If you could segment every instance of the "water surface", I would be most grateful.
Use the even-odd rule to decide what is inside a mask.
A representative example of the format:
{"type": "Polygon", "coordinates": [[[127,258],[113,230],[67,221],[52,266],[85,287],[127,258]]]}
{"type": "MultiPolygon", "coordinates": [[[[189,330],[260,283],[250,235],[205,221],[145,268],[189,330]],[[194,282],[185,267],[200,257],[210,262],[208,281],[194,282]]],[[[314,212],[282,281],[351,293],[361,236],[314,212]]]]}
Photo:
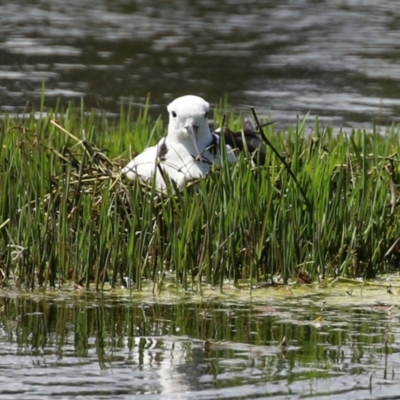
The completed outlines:
{"type": "Polygon", "coordinates": [[[167,295],[144,300],[140,295],[122,297],[89,293],[85,294],[8,292],[4,291],[0,301],[0,399],[22,399],[27,400],[49,398],[70,399],[78,397],[156,400],[167,399],[297,399],[314,397],[320,399],[379,399],[396,398],[400,389],[400,342],[399,309],[383,289],[381,294],[388,302],[371,301],[368,297],[361,299],[357,288],[357,302],[338,296],[339,301],[324,301],[317,295],[271,300],[270,293],[276,289],[271,289],[252,301],[232,300],[228,296],[199,300],[171,301],[167,295]],[[279,345],[286,336],[286,346],[279,345]]]}
{"type": "Polygon", "coordinates": [[[94,107],[112,113],[118,112],[121,101],[131,101],[140,108],[150,93],[155,115],[159,115],[170,100],[182,94],[191,93],[203,96],[212,103],[217,103],[226,94],[232,107],[237,110],[247,109],[248,105],[255,105],[259,113],[284,123],[290,123],[310,112],[321,117],[324,122],[340,127],[358,126],[371,127],[372,123],[387,125],[399,120],[400,93],[400,7],[393,1],[323,1],[313,0],[246,2],[236,0],[208,1],[203,0],[158,2],[154,0],[120,1],[95,0],[77,1],[42,0],[38,1],[0,2],[0,109],[14,112],[39,106],[43,80],[46,87],[48,105],[54,105],[57,98],[79,102],[82,96],[87,107],[94,107]]]}

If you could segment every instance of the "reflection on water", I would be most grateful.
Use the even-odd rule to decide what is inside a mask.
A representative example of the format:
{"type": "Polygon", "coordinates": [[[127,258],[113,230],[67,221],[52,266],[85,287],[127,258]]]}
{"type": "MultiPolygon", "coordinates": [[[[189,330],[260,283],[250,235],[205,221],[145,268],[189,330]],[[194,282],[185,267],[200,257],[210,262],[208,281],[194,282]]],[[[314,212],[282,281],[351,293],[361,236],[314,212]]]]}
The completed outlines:
{"type": "Polygon", "coordinates": [[[235,0],[210,1],[204,0],[159,2],[154,0],[119,1],[91,0],[84,2],[73,0],[67,3],[56,0],[0,2],[0,110],[21,111],[28,101],[38,106],[43,81],[45,81],[49,106],[59,97],[77,100],[83,96],[88,107],[98,107],[110,112],[118,112],[121,99],[131,99],[136,104],[143,104],[149,92],[157,116],[172,98],[188,93],[199,94],[216,103],[227,93],[231,105],[240,110],[254,104],[261,114],[273,115],[273,119],[286,122],[294,120],[308,111],[337,126],[371,126],[372,121],[386,125],[399,120],[400,103],[399,92],[400,84],[399,53],[400,33],[400,8],[396,2],[384,0],[378,2],[317,0],[246,2],[235,0]]]}
{"type": "Polygon", "coordinates": [[[321,311],[318,298],[274,302],[273,306],[262,303],[207,302],[182,304],[164,304],[136,302],[96,295],[73,298],[61,295],[47,299],[43,297],[17,297],[4,297],[0,299],[0,399],[40,399],[45,397],[74,398],[79,395],[94,398],[180,399],[252,399],[270,396],[277,398],[307,398],[312,395],[322,399],[361,398],[386,398],[399,392],[400,384],[397,374],[400,365],[399,348],[400,336],[398,307],[389,310],[386,306],[352,307],[327,307],[321,311]],[[278,344],[285,335],[288,344],[285,348],[278,344]],[[323,314],[322,322],[314,321],[323,314]]]}

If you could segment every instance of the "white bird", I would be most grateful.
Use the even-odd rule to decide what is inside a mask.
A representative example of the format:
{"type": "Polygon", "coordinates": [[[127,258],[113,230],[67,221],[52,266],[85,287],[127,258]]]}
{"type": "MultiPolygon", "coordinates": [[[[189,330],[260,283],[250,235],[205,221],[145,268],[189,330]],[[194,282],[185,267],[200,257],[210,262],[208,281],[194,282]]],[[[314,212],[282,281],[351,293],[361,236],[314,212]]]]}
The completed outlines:
{"type": "MultiPolygon", "coordinates": [[[[207,175],[211,169],[212,162],[221,165],[221,155],[219,147],[219,136],[210,131],[208,123],[209,103],[200,97],[192,95],[186,95],[176,99],[168,105],[169,118],[168,131],[167,135],[159,141],[157,145],[147,148],[127,164],[121,171],[129,179],[139,179],[150,184],[154,178],[156,188],[162,190],[166,189],[165,177],[169,177],[180,188],[190,181],[207,175]]],[[[232,162],[236,161],[236,156],[227,145],[227,161],[232,162]]]]}

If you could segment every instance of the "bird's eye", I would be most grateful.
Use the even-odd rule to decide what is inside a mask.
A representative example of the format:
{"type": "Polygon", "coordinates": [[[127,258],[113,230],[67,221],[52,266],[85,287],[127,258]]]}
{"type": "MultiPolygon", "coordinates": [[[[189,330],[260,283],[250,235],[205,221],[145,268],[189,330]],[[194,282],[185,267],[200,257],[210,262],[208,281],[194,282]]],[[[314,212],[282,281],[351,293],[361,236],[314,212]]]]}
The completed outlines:
{"type": "Polygon", "coordinates": [[[205,116],[203,117],[207,118],[208,116],[208,112],[205,112],[205,116]]]}
{"type": "Polygon", "coordinates": [[[172,111],[172,115],[175,119],[177,116],[177,115],[175,111],[172,111]]]}

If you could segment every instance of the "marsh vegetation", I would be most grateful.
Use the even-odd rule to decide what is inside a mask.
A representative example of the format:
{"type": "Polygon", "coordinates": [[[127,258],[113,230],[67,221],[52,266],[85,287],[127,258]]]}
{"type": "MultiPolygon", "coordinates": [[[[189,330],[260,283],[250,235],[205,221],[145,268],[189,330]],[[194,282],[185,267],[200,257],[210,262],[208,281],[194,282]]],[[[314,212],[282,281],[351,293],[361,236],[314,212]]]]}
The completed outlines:
{"type": "MultiPolygon", "coordinates": [[[[250,286],[262,282],[319,279],[322,284],[330,277],[338,275],[369,278],[379,272],[398,267],[400,230],[397,191],[400,146],[398,127],[392,127],[383,135],[359,130],[334,132],[317,121],[311,131],[301,122],[282,131],[274,131],[273,124],[263,130],[280,157],[268,147],[265,165],[255,166],[243,152],[236,163],[214,168],[208,177],[177,191],[172,183],[164,194],[157,192],[154,187],[124,180],[120,175],[120,169],[133,155],[162,136],[165,128],[162,119],[150,119],[147,107],[135,116],[128,107],[122,107],[118,119],[110,120],[104,116],[86,111],[83,105],[80,109],[72,107],[22,116],[3,115],[0,124],[0,261],[2,285],[18,284],[28,288],[56,286],[71,282],[101,290],[106,282],[112,286],[130,283],[132,290],[140,290],[144,281],[151,281],[160,291],[166,271],[181,287],[200,290],[204,284],[222,287],[226,281],[250,286]]],[[[231,129],[241,130],[242,115],[229,115],[226,122],[231,129]]],[[[215,127],[222,123],[224,106],[214,112],[215,127]]]]}

